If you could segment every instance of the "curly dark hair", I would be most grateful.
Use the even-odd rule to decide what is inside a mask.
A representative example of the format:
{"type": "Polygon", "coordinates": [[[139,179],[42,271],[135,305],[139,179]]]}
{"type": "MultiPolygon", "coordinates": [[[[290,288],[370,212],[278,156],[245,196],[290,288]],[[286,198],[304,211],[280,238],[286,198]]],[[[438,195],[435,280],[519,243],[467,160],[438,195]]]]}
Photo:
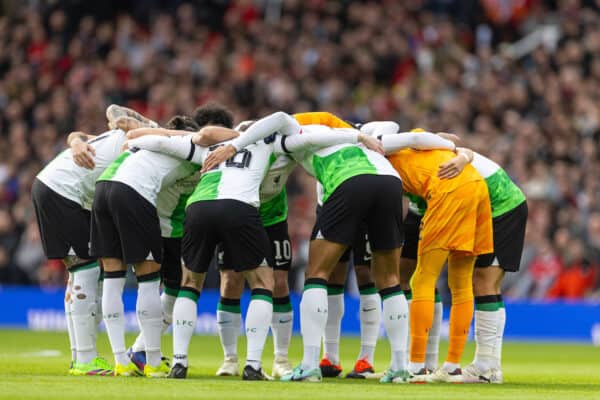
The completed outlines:
{"type": "Polygon", "coordinates": [[[196,122],[190,117],[182,115],[175,115],[166,123],[165,127],[169,129],[180,130],[194,132],[198,131],[200,128],[196,122]]]}
{"type": "Polygon", "coordinates": [[[200,128],[207,125],[217,125],[229,128],[233,128],[233,115],[231,111],[225,107],[217,103],[210,103],[194,109],[193,118],[200,128]]]}

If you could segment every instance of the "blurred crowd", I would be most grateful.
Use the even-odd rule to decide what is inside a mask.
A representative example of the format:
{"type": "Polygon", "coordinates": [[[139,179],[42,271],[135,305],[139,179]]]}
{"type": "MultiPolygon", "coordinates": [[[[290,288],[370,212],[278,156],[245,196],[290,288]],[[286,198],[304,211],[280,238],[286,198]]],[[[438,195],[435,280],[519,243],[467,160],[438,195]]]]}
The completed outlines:
{"type": "MultiPolygon", "coordinates": [[[[598,273],[600,255],[600,1],[570,0],[543,1],[533,0],[456,0],[356,1],[297,0],[107,1],[99,2],[61,1],[0,2],[0,251],[0,283],[61,285],[65,275],[60,263],[45,261],[30,200],[30,188],[34,175],[65,146],[66,135],[75,129],[98,134],[106,129],[104,110],[111,102],[129,106],[162,123],[175,113],[189,114],[197,106],[212,100],[230,107],[239,121],[279,110],[294,112],[324,110],[333,112],[350,121],[395,120],[406,130],[415,127],[460,134],[464,144],[498,161],[528,195],[530,217],[521,271],[506,278],[506,294],[513,298],[576,298],[600,296],[598,273]]],[[[298,269],[306,262],[307,242],[314,219],[314,182],[299,171],[290,182],[290,227],[298,269]]]]}

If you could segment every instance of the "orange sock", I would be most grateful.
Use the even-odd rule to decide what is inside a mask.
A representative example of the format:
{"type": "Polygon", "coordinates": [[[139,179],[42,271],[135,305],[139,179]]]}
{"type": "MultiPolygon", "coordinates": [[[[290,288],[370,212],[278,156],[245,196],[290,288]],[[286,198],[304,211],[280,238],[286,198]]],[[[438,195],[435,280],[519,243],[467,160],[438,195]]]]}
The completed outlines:
{"type": "Polygon", "coordinates": [[[410,332],[411,336],[410,347],[410,355],[409,360],[412,362],[425,362],[427,344],[429,331],[432,325],[434,313],[434,300],[412,300],[410,307],[410,332]]]}
{"type": "MultiPolygon", "coordinates": [[[[473,316],[474,303],[473,299],[462,303],[452,305],[450,316],[449,339],[449,345],[447,358],[447,362],[459,364],[468,335],[473,316]]],[[[412,313],[411,315],[411,322],[412,320],[412,313]]]]}

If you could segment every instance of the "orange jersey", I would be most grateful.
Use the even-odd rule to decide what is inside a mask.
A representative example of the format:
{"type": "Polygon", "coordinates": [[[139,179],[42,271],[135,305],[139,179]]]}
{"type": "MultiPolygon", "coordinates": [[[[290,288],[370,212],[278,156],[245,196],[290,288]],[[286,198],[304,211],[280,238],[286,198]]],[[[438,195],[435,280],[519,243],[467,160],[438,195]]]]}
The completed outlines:
{"type": "Polygon", "coordinates": [[[456,156],[454,152],[447,150],[422,150],[404,149],[387,156],[389,160],[401,177],[405,191],[413,194],[428,200],[437,193],[445,193],[454,191],[457,188],[471,181],[483,181],[482,177],[470,164],[466,166],[460,175],[452,179],[441,179],[437,177],[438,170],[440,165],[450,160],[456,156]]]}
{"type": "Polygon", "coordinates": [[[327,126],[331,128],[353,128],[350,124],[344,121],[335,115],[328,112],[309,112],[305,113],[299,113],[292,115],[300,125],[323,125],[327,126]]]}
{"type": "Polygon", "coordinates": [[[487,187],[483,178],[471,165],[467,166],[460,175],[452,179],[439,179],[437,175],[439,166],[455,156],[453,152],[446,150],[433,150],[423,151],[404,149],[387,157],[401,176],[405,190],[426,200],[427,209],[422,220],[418,253],[422,254],[434,249],[441,249],[466,252],[472,254],[483,254],[493,252],[493,241],[491,209],[487,187]]]}

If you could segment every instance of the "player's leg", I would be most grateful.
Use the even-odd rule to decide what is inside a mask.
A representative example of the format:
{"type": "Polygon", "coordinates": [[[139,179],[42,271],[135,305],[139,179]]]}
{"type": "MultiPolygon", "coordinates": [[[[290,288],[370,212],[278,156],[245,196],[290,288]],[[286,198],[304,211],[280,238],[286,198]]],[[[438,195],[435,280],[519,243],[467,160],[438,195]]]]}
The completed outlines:
{"type": "Polygon", "coordinates": [[[468,335],[473,316],[474,299],[472,285],[472,277],[475,260],[475,256],[467,253],[459,252],[451,252],[448,259],[448,283],[452,297],[452,305],[450,315],[449,344],[448,353],[446,360],[442,366],[432,376],[430,382],[452,382],[463,383],[463,378],[460,366],[460,361],[468,335]]]}
{"type": "Polygon", "coordinates": [[[220,200],[221,205],[220,222],[218,229],[223,245],[225,265],[231,266],[235,271],[242,272],[252,292],[251,299],[246,315],[245,326],[247,342],[246,361],[242,376],[243,380],[265,380],[272,379],[263,372],[261,360],[264,347],[271,323],[273,311],[273,295],[274,281],[272,265],[274,265],[269,238],[263,226],[257,209],[245,203],[235,200],[220,200]]]}
{"type": "Polygon", "coordinates": [[[304,350],[301,365],[294,369],[294,374],[283,377],[284,380],[296,380],[321,381],[322,375],[319,366],[319,359],[322,340],[327,322],[328,307],[327,282],[330,274],[340,257],[347,250],[347,245],[333,242],[323,239],[311,240],[309,251],[309,264],[307,268],[303,293],[300,308],[300,319],[304,350]]]}
{"type": "Polygon", "coordinates": [[[111,368],[105,361],[97,357],[95,334],[95,304],[98,297],[97,282],[100,271],[97,262],[89,255],[90,213],[78,204],[61,196],[36,179],[32,187],[32,197],[43,247],[46,255],[50,259],[62,259],[69,273],[69,278],[65,294],[65,309],[72,359],[70,373],[78,375],[102,375],[111,373],[111,368]]]}
{"type": "Polygon", "coordinates": [[[434,249],[418,255],[417,266],[411,280],[412,294],[412,299],[410,307],[410,345],[409,370],[412,374],[411,381],[416,382],[426,382],[428,373],[425,367],[426,352],[428,339],[428,335],[432,325],[434,316],[435,286],[439,275],[448,256],[448,251],[439,249],[434,249]]]}
{"type": "Polygon", "coordinates": [[[336,377],[340,375],[342,371],[340,363],[339,349],[341,330],[341,323],[344,313],[344,291],[347,274],[347,266],[351,252],[349,249],[342,256],[334,269],[330,275],[327,285],[327,292],[328,308],[327,319],[323,339],[324,354],[319,366],[321,370],[323,377],[336,377]]]}
{"type": "MultiPolygon", "coordinates": [[[[165,332],[172,322],[173,307],[178,293],[182,277],[181,252],[181,238],[166,238],[162,237],[163,253],[163,257],[160,269],[160,272],[163,290],[160,296],[162,315],[162,332],[165,332]]],[[[127,353],[131,360],[143,371],[146,362],[145,343],[143,334],[140,332],[135,341],[127,353]]]]}
{"type": "Polygon", "coordinates": [[[359,290],[360,301],[359,308],[359,313],[361,336],[361,343],[358,357],[356,362],[352,371],[345,376],[348,378],[368,378],[376,376],[373,368],[375,348],[379,334],[381,319],[381,300],[374,283],[371,274],[370,262],[372,258],[370,246],[367,235],[364,234],[361,242],[353,247],[354,269],[359,290]]]}
{"type": "MultiPolygon", "coordinates": [[[[265,374],[262,369],[262,356],[264,347],[271,323],[273,312],[273,292],[274,282],[273,271],[271,267],[263,265],[253,269],[245,271],[244,275],[251,290],[251,299],[246,316],[245,323],[246,336],[247,340],[246,362],[244,367],[243,376],[243,380],[271,380],[272,378],[265,374]]],[[[269,243],[266,239],[265,243],[269,243]]]]}
{"type": "Polygon", "coordinates": [[[217,245],[220,240],[216,227],[219,217],[216,212],[219,210],[217,202],[209,202],[202,201],[193,203],[187,207],[184,225],[184,234],[182,240],[182,256],[184,263],[182,270],[182,280],[173,311],[173,364],[168,378],[183,379],[187,378],[188,362],[188,348],[195,329],[197,317],[197,303],[204,281],[206,272],[215,253],[217,245]]]}
{"type": "Polygon", "coordinates": [[[369,209],[365,219],[367,224],[369,241],[372,252],[372,273],[374,281],[382,300],[382,316],[391,350],[391,360],[389,368],[381,379],[382,384],[394,381],[404,381],[408,375],[406,363],[406,347],[408,331],[408,305],[405,297],[400,287],[398,268],[401,252],[401,247],[404,240],[402,204],[402,184],[398,179],[388,176],[379,176],[377,180],[372,180],[370,190],[378,195],[369,209]]]}
{"type": "Polygon", "coordinates": [[[476,351],[473,363],[463,369],[464,382],[475,383],[502,383],[501,355],[504,327],[506,320],[506,312],[502,298],[501,289],[502,281],[505,272],[515,272],[519,270],[528,214],[527,203],[524,202],[512,210],[492,220],[494,235],[494,253],[481,255],[476,260],[473,278],[473,287],[475,298],[475,331],[476,351]]]}
{"type": "Polygon", "coordinates": [[[162,356],[161,349],[161,335],[164,327],[163,320],[162,302],[160,296],[160,264],[152,259],[134,264],[138,285],[138,289],[136,307],[137,318],[144,341],[146,357],[146,363],[144,367],[144,375],[148,377],[166,377],[169,371],[168,365],[161,360],[162,356]]]}
{"type": "Polygon", "coordinates": [[[240,301],[244,287],[244,278],[242,273],[237,272],[222,265],[223,253],[219,251],[218,255],[220,272],[220,298],[217,310],[217,328],[224,355],[224,361],[220,368],[216,371],[216,376],[235,376],[239,375],[238,355],[237,347],[241,326],[241,316],[240,301]]]}
{"type": "Polygon", "coordinates": [[[504,272],[499,266],[491,266],[490,262],[488,267],[476,267],[473,276],[473,287],[475,298],[475,329],[474,333],[476,345],[475,357],[472,366],[477,369],[477,374],[470,374],[471,366],[465,368],[465,375],[470,377],[470,375],[476,375],[478,383],[481,375],[484,379],[488,376],[487,372],[493,369],[499,369],[500,365],[497,359],[497,353],[496,348],[499,334],[501,335],[498,331],[501,314],[500,308],[501,302],[500,287],[504,272]]]}
{"type": "MultiPolygon", "coordinates": [[[[190,342],[195,330],[197,317],[197,302],[204,283],[205,276],[205,272],[195,272],[185,265],[183,268],[181,286],[173,310],[173,365],[168,377],[175,379],[184,379],[187,377],[188,361],[188,351],[190,342]]],[[[184,244],[184,260],[189,261],[185,256],[186,252],[184,244]]],[[[208,268],[209,259],[205,268],[208,268]]]]}
{"type": "Polygon", "coordinates": [[[274,346],[274,359],[273,363],[272,376],[277,378],[288,374],[293,371],[288,359],[288,352],[293,329],[293,312],[289,292],[288,276],[292,261],[292,249],[288,231],[287,220],[265,228],[273,249],[274,265],[273,314],[271,324],[274,346]]]}

